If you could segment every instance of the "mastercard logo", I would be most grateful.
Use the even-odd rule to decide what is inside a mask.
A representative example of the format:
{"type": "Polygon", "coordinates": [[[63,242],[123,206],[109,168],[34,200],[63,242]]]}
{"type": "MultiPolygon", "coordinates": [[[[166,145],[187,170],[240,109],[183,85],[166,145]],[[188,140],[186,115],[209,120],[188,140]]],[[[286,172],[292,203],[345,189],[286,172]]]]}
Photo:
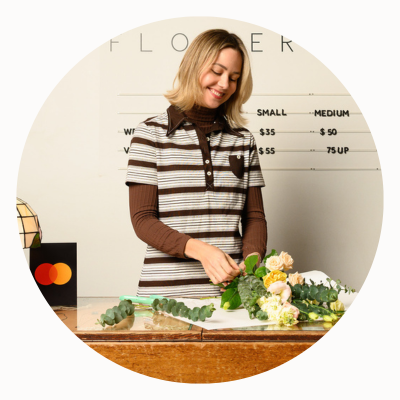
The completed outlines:
{"type": "Polygon", "coordinates": [[[36,268],[35,273],[35,278],[37,282],[43,285],[49,285],[53,283],[57,285],[63,285],[67,283],[71,279],[72,275],[72,270],[67,264],[63,263],[49,264],[51,263],[43,263],[36,268]]]}

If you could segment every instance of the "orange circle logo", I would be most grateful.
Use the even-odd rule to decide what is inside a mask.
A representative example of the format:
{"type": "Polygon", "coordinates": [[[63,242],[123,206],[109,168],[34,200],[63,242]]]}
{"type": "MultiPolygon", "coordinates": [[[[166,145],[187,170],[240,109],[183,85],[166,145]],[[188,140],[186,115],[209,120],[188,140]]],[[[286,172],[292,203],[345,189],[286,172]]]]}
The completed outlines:
{"type": "Polygon", "coordinates": [[[49,285],[53,283],[57,285],[63,285],[67,283],[71,279],[72,275],[71,268],[67,264],[63,263],[49,264],[51,263],[43,263],[36,268],[35,273],[35,278],[37,282],[43,285],[49,285]]]}

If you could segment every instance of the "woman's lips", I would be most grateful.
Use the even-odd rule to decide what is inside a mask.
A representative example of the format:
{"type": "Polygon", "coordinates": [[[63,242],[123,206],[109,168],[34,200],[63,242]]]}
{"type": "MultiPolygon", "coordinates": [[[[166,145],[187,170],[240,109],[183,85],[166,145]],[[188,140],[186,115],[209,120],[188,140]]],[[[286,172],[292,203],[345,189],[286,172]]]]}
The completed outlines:
{"type": "Polygon", "coordinates": [[[215,90],[216,89],[208,88],[210,91],[210,92],[214,98],[221,99],[224,95],[225,93],[220,92],[215,90]]]}

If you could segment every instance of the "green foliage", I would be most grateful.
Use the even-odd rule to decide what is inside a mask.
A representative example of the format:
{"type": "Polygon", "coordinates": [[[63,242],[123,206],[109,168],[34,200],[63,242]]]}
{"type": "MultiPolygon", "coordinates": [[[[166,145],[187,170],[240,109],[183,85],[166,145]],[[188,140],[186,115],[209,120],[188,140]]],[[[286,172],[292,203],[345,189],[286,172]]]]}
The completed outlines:
{"type": "Polygon", "coordinates": [[[265,256],[263,261],[266,262],[267,259],[272,256],[277,256],[279,255],[277,251],[274,249],[272,249],[271,253],[265,256]]]}
{"type": "Polygon", "coordinates": [[[236,309],[242,304],[242,302],[237,286],[236,288],[232,288],[226,289],[226,291],[222,293],[221,300],[221,306],[222,308],[231,310],[236,309]],[[229,303],[228,307],[227,303],[229,303]]]}
{"type": "Polygon", "coordinates": [[[258,261],[258,257],[257,255],[253,255],[248,257],[247,257],[244,263],[246,267],[245,272],[249,275],[255,274],[254,273],[254,268],[256,265],[258,261]]]}
{"type": "Polygon", "coordinates": [[[323,284],[316,285],[313,281],[311,284],[297,284],[293,286],[289,285],[292,291],[292,299],[308,300],[313,301],[315,300],[321,303],[335,302],[338,298],[338,292],[336,289],[324,286],[323,284]]]}
{"type": "MultiPolygon", "coordinates": [[[[336,289],[338,294],[343,290],[346,292],[344,293],[354,293],[355,291],[355,289],[347,286],[346,284],[343,289],[341,286],[341,282],[339,279],[335,281],[336,285],[336,289]]],[[[333,288],[331,283],[332,281],[332,279],[331,278],[327,278],[327,282],[328,281],[331,288],[333,288]]]]}
{"type": "Polygon", "coordinates": [[[321,318],[327,321],[337,320],[343,313],[339,312],[333,312],[328,308],[321,305],[310,304],[307,300],[301,300],[297,299],[292,300],[292,304],[299,309],[300,313],[298,319],[300,321],[307,321],[316,319],[321,318]]]}
{"type": "Polygon", "coordinates": [[[244,306],[247,310],[251,319],[252,319],[256,316],[256,312],[260,309],[256,303],[259,298],[263,296],[268,297],[272,294],[266,290],[261,280],[254,275],[246,275],[238,278],[238,289],[239,295],[242,301],[244,306]]]}
{"type": "Polygon", "coordinates": [[[183,302],[178,302],[174,299],[168,299],[164,298],[162,299],[155,299],[152,304],[152,308],[156,311],[163,311],[176,316],[189,319],[195,322],[199,320],[205,322],[206,318],[210,318],[215,310],[214,306],[213,304],[205,305],[200,308],[195,306],[193,309],[188,308],[183,302]]]}
{"type": "Polygon", "coordinates": [[[259,278],[261,278],[267,275],[268,274],[267,269],[264,265],[263,267],[260,267],[255,270],[254,275],[259,278]]]}
{"type": "Polygon", "coordinates": [[[268,320],[268,316],[267,312],[260,310],[258,310],[255,315],[257,319],[262,320],[260,321],[267,320],[268,320]]]}
{"type": "Polygon", "coordinates": [[[120,322],[124,319],[133,314],[136,307],[133,305],[131,300],[124,300],[119,303],[119,305],[112,308],[106,310],[105,314],[101,314],[100,318],[96,324],[101,324],[104,328],[106,324],[111,326],[120,322]]]}

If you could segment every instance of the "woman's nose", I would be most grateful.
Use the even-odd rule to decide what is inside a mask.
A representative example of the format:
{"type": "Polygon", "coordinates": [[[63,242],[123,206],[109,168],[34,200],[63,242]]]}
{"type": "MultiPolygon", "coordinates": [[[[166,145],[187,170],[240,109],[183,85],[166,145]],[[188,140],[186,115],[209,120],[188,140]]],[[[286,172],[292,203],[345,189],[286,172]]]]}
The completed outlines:
{"type": "Polygon", "coordinates": [[[228,77],[223,74],[220,76],[219,85],[220,87],[224,89],[228,88],[229,84],[229,77],[228,77]]]}

